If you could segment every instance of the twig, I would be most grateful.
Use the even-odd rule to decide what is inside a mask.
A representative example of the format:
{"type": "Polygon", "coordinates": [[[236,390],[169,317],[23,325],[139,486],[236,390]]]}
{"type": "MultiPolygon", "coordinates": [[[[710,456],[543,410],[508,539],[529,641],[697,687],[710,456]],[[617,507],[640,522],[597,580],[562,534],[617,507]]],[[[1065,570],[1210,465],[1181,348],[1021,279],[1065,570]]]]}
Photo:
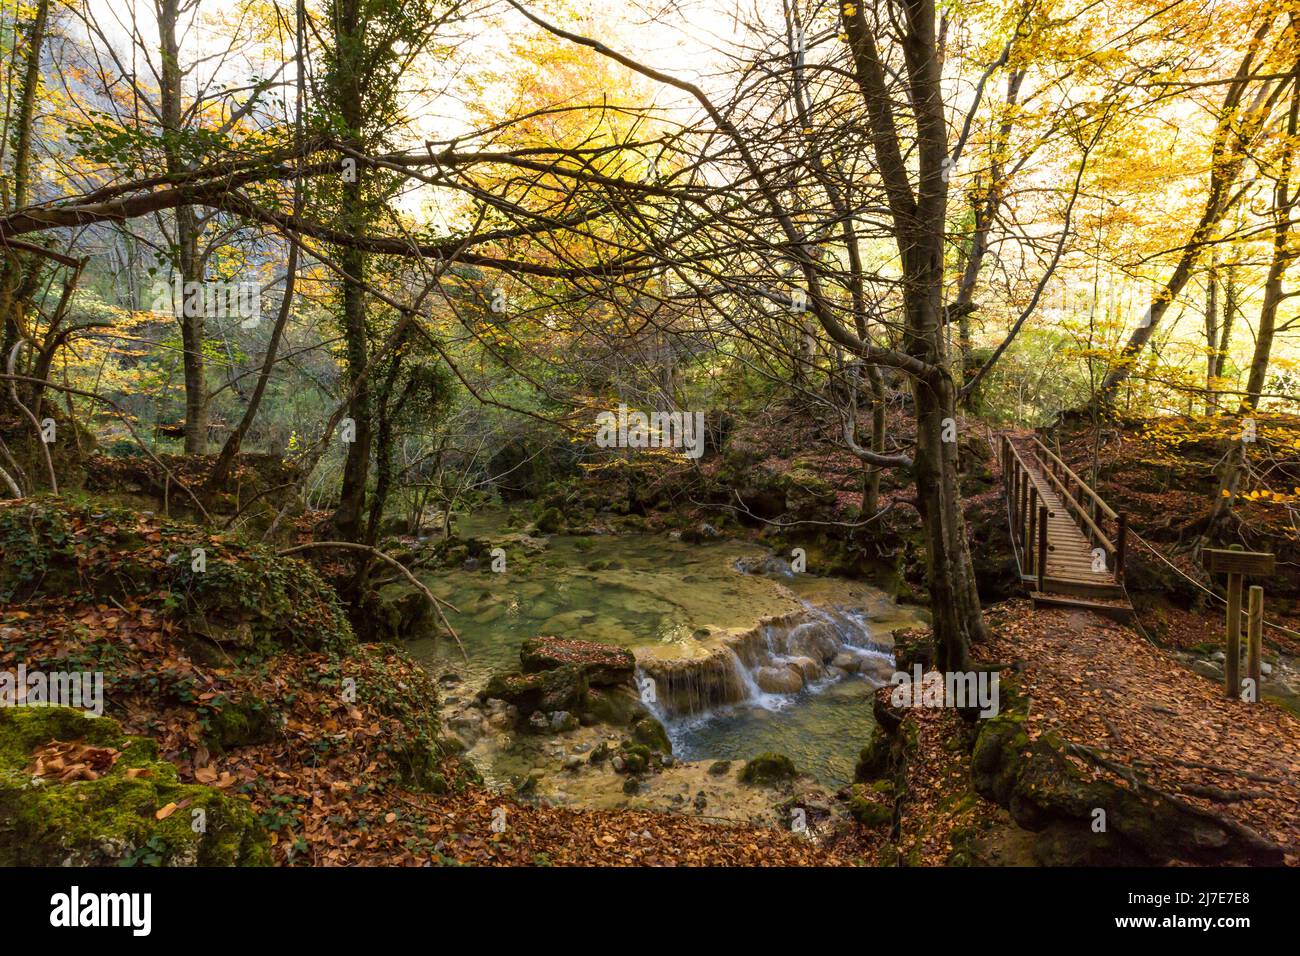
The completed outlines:
{"type": "Polygon", "coordinates": [[[403,565],[393,557],[374,547],[358,543],[338,541],[316,541],[280,550],[278,554],[285,556],[298,552],[319,548],[335,548],[365,552],[380,559],[397,568],[416,587],[421,591],[434,607],[443,624],[456,642],[466,660],[470,658],[459,636],[448,620],[442,609],[443,602],[439,599],[403,565]]]}
{"type": "Polygon", "coordinates": [[[20,338],[13,346],[7,360],[7,368],[10,386],[10,396],[15,405],[23,412],[33,425],[36,433],[36,438],[42,449],[47,465],[52,493],[58,495],[58,485],[56,473],[48,443],[44,439],[40,423],[33,412],[19,398],[17,390],[14,372],[17,356],[23,346],[32,344],[25,339],[20,338]]]}
{"type": "MultiPolygon", "coordinates": [[[[1282,776],[1274,776],[1241,769],[1236,769],[1199,761],[1171,758],[1167,758],[1169,763],[1179,766],[1194,769],[1202,769],[1230,776],[1238,776],[1247,779],[1267,783],[1285,784],[1289,786],[1294,786],[1294,782],[1289,778],[1282,776]]],[[[1138,762],[1148,762],[1154,764],[1154,761],[1134,761],[1138,762]]]]}
{"type": "Polygon", "coordinates": [[[96,393],[30,376],[16,375],[9,373],[0,377],[13,383],[19,381],[36,383],[52,389],[81,396],[107,405],[112,408],[137,444],[158,467],[187,494],[198,510],[206,524],[212,524],[212,518],[194,492],[172,472],[142,440],[123,409],[114,401],[96,393]]]}

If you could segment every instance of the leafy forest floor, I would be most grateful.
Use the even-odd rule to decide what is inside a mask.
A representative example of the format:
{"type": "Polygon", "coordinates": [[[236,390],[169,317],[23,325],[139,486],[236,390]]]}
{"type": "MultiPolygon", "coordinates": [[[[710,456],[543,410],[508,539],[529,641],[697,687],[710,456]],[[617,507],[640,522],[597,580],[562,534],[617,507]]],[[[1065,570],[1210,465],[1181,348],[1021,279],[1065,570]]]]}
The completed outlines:
{"type": "MultiPolygon", "coordinates": [[[[475,775],[436,734],[438,687],[425,671],[392,645],[353,645],[325,607],[313,623],[328,646],[320,650],[288,646],[211,650],[185,633],[196,610],[218,618],[219,605],[193,592],[181,603],[174,554],[196,542],[191,529],[151,516],[46,504],[0,508],[1,534],[13,546],[21,535],[65,546],[38,559],[11,546],[8,586],[37,583],[39,593],[0,610],[0,667],[57,670],[102,668],[111,672],[110,713],[128,734],[150,738],[184,783],[210,787],[250,802],[278,863],[303,865],[548,864],[637,864],[802,865],[847,863],[846,859],[793,834],[652,813],[568,810],[513,801],[478,784],[475,775]],[[338,692],[342,680],[354,681],[357,699],[347,702],[338,692]],[[81,580],[81,587],[49,586],[70,572],[81,580]],[[38,527],[52,512],[55,531],[38,527]]],[[[66,836],[37,824],[17,833],[0,825],[0,856],[12,862],[86,862],[118,862],[95,846],[68,847],[66,836]]],[[[51,771],[36,760],[51,749],[45,743],[25,756],[19,775],[48,776],[47,786],[93,787],[110,781],[104,772],[127,748],[96,748],[93,763],[66,756],[51,771]]],[[[273,580],[278,569],[269,555],[235,551],[214,535],[205,539],[214,568],[260,561],[259,577],[273,580]]],[[[247,582],[256,605],[275,605],[260,583],[247,582]]],[[[153,821],[144,820],[134,834],[145,834],[153,821]]]]}
{"type": "Polygon", "coordinates": [[[1084,612],[1044,610],[1029,612],[1024,601],[1001,605],[990,615],[995,639],[978,649],[985,661],[1018,661],[1019,690],[1032,700],[1025,724],[1030,741],[1054,731],[1071,744],[1071,755],[1082,772],[1140,793],[1158,791],[1199,811],[1225,820],[1250,840],[1256,835],[1284,850],[1288,864],[1300,863],[1300,719],[1267,701],[1255,704],[1228,698],[1220,685],[1189,670],[1166,651],[1153,646],[1132,628],[1084,612]]]}
{"type": "MultiPolygon", "coordinates": [[[[967,499],[973,538],[983,543],[992,640],[974,649],[978,660],[997,665],[1005,676],[1002,715],[972,724],[950,709],[890,711],[888,686],[876,694],[881,731],[864,744],[856,783],[838,795],[842,810],[804,835],[674,813],[555,808],[488,789],[438,724],[438,683],[395,645],[358,642],[332,589],[313,567],[232,534],[205,531],[109,496],[19,501],[0,506],[0,669],[105,670],[109,716],[128,734],[152,740],[167,767],[135,765],[126,741],[91,747],[64,727],[53,740],[41,728],[22,737],[0,712],[0,799],[55,800],[64,787],[80,794],[80,812],[93,818],[95,788],[140,790],[139,816],[102,822],[122,840],[70,843],[57,815],[39,807],[0,825],[0,857],[8,862],[122,862],[122,845],[153,847],[129,861],[173,862],[178,836],[159,840],[156,827],[215,793],[252,810],[223,819],[265,841],[269,851],[232,850],[218,862],[294,865],[897,865],[1238,861],[1300,864],[1300,720],[1270,700],[1253,705],[1227,699],[1214,679],[1190,668],[1188,652],[1206,654],[1220,641],[1221,612],[1173,577],[1139,600],[1139,629],[1078,612],[1040,611],[998,589],[1006,554],[996,477],[973,447],[967,499]],[[208,550],[206,574],[190,574],[186,557],[196,545],[208,550]],[[1096,808],[1110,808],[1111,840],[1093,830],[1096,808]]],[[[847,468],[828,494],[813,478],[815,458],[796,459],[771,442],[766,486],[754,461],[744,461],[747,508],[774,497],[796,512],[821,501],[852,508],[855,475],[847,468]]],[[[900,593],[915,591],[914,521],[901,508],[876,530],[878,553],[895,553],[900,593]]],[[[1176,499],[1190,522],[1193,499],[1174,497],[1144,503],[1161,526],[1138,529],[1171,547],[1182,533],[1169,504],[1176,499]]],[[[1297,652],[1294,636],[1270,630],[1265,659],[1297,652]]],[[[1269,616],[1295,629],[1287,600],[1270,598],[1269,616]]],[[[1116,480],[1141,457],[1122,441],[1116,480]]],[[[312,522],[303,515],[284,544],[300,541],[312,522]]],[[[838,554],[846,564],[863,558],[851,541],[838,554]]],[[[1131,481],[1119,494],[1156,494],[1131,481]]]]}

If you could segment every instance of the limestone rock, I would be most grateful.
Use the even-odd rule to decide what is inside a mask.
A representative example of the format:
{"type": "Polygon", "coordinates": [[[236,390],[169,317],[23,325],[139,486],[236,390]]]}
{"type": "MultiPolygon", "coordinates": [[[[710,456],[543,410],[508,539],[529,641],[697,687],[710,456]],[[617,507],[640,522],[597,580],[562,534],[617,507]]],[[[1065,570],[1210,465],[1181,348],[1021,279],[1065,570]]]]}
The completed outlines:
{"type": "Polygon", "coordinates": [[[519,654],[524,673],[534,673],[551,670],[568,665],[578,667],[590,687],[610,687],[631,682],[635,671],[635,659],[629,650],[602,643],[549,636],[538,636],[525,641],[519,654]]]}
{"type": "Polygon", "coordinates": [[[777,694],[793,694],[803,690],[804,682],[803,676],[796,667],[781,665],[759,667],[755,674],[755,681],[763,692],[777,694]]]}

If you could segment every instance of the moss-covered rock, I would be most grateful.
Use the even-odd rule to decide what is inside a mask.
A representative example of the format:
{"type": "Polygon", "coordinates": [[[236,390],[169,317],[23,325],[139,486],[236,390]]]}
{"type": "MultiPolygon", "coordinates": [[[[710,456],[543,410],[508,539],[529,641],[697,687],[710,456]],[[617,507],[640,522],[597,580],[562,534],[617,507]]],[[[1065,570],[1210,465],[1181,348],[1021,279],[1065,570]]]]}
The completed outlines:
{"type": "Polygon", "coordinates": [[[0,866],[55,865],[270,865],[269,836],[247,802],[209,786],[179,784],[175,767],[158,758],[152,741],[127,737],[113,719],[88,717],[67,708],[4,708],[0,710],[0,866]],[[110,753],[115,760],[95,778],[60,782],[55,776],[33,776],[34,751],[58,741],[78,742],[110,753]]]}
{"type": "Polygon", "coordinates": [[[848,806],[850,815],[860,824],[870,827],[884,826],[892,824],[894,816],[894,798],[892,786],[888,781],[880,781],[870,786],[855,784],[849,790],[848,806]]]}
{"type": "Polygon", "coordinates": [[[746,763],[740,773],[739,778],[742,783],[761,785],[771,785],[795,778],[799,774],[790,758],[782,754],[770,752],[766,752],[755,757],[746,763]]]}
{"type": "Polygon", "coordinates": [[[565,527],[565,521],[562,512],[556,507],[543,509],[536,519],[536,526],[538,531],[544,534],[557,534],[565,527]]]}
{"type": "Polygon", "coordinates": [[[1016,787],[1020,754],[1028,748],[1029,740],[1024,727],[1024,712],[1004,709],[1002,713],[982,724],[972,752],[971,769],[972,780],[977,791],[986,797],[1004,806],[1009,806],[1016,787]]]}
{"type": "Polygon", "coordinates": [[[645,716],[632,725],[632,739],[662,754],[672,754],[672,746],[665,729],[659,721],[652,716],[645,716]]]}
{"type": "Polygon", "coordinates": [[[1215,864],[1245,863],[1280,865],[1283,852],[1230,827],[1213,816],[1156,791],[1131,788],[1104,778],[1096,778],[1068,755],[1069,744],[1053,731],[1031,740],[1024,727],[1028,705],[1014,696],[1010,708],[982,724],[972,751],[971,775],[977,793],[1007,808],[1018,825],[1043,835],[1034,848],[1041,862],[1051,865],[1146,864],[1176,861],[1215,864]],[[1104,811],[1105,829],[1097,829],[1098,811],[1104,811]]]}
{"type": "Polygon", "coordinates": [[[402,785],[414,790],[437,794],[450,793],[451,786],[440,768],[445,749],[440,742],[423,733],[417,733],[389,749],[389,754],[399,772],[399,779],[402,785]]]}
{"type": "Polygon", "coordinates": [[[273,708],[261,699],[251,696],[246,696],[239,699],[223,699],[211,702],[204,708],[207,712],[205,740],[209,747],[219,752],[239,747],[267,743],[275,738],[279,730],[279,721],[273,708]]]}
{"type": "Polygon", "coordinates": [[[628,687],[603,687],[589,689],[587,708],[584,715],[595,721],[615,726],[630,726],[650,713],[633,689],[628,687]]]}
{"type": "Polygon", "coordinates": [[[936,656],[932,630],[928,628],[900,628],[891,632],[894,642],[894,651],[897,670],[910,673],[917,664],[921,665],[923,672],[933,667],[936,656]]]}
{"type": "Polygon", "coordinates": [[[387,587],[368,599],[365,607],[354,624],[354,629],[362,640],[370,642],[386,641],[395,643],[400,641],[432,634],[437,626],[436,610],[425,595],[415,588],[404,583],[387,587]]]}
{"type": "Polygon", "coordinates": [[[307,563],[259,545],[249,545],[158,516],[117,509],[95,509],[56,497],[0,504],[0,549],[7,558],[0,566],[0,602],[23,600],[45,595],[77,592],[107,601],[154,604],[188,636],[203,638],[230,653],[270,653],[287,648],[344,651],[356,642],[335,593],[307,563]]]}
{"type": "Polygon", "coordinates": [[[651,749],[645,745],[628,741],[624,741],[618,756],[622,760],[616,765],[623,772],[630,774],[642,774],[650,768],[653,757],[651,749]]]}
{"type": "Polygon", "coordinates": [[[835,490],[807,463],[796,460],[793,467],[779,477],[778,483],[785,496],[785,512],[793,518],[808,518],[819,514],[828,509],[834,509],[837,499],[835,490]]]}
{"type": "Polygon", "coordinates": [[[867,743],[860,752],[855,769],[854,778],[856,782],[863,783],[879,779],[888,773],[889,769],[893,738],[885,732],[877,725],[872,730],[867,743]]]}
{"type": "Polygon", "coordinates": [[[511,672],[493,674],[479,696],[481,700],[499,699],[514,705],[523,717],[537,711],[547,713],[558,711],[581,713],[587,709],[588,693],[586,678],[578,665],[563,665],[549,670],[527,674],[511,672]]]}
{"type": "MultiPolygon", "coordinates": [[[[160,503],[167,501],[170,507],[192,510],[192,501],[176,487],[178,478],[201,492],[205,507],[212,513],[230,513],[238,510],[245,521],[252,518],[257,525],[264,525],[267,511],[272,514],[286,503],[286,494],[291,491],[300,475],[297,465],[276,454],[243,452],[236,456],[224,480],[214,490],[205,487],[217,459],[216,454],[204,455],[159,453],[156,460],[143,454],[138,445],[128,439],[107,445],[107,454],[92,454],[85,458],[85,491],[117,495],[144,496],[160,503]]],[[[297,514],[302,509],[291,506],[291,513],[297,514]]],[[[59,422],[60,433],[65,426],[59,422]]]]}

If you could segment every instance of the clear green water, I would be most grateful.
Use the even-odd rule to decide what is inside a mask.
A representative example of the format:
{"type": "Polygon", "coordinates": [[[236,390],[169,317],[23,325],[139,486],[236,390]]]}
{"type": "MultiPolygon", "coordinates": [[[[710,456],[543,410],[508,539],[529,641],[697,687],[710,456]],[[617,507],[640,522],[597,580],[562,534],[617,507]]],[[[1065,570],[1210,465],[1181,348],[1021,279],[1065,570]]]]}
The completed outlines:
{"type": "MultiPolygon", "coordinates": [[[[875,633],[916,623],[914,614],[897,608],[882,592],[858,582],[805,574],[789,576],[748,575],[735,570],[737,559],[768,554],[755,544],[729,541],[690,546],[659,535],[552,537],[546,550],[525,561],[508,559],[505,573],[457,570],[426,577],[430,589],[459,608],[447,614],[469,653],[468,663],[448,638],[413,640],[411,652],[437,674],[454,673],[464,681],[464,692],[476,691],[494,670],[517,668],[519,644],[528,637],[546,633],[630,647],[639,656],[689,657],[700,652],[701,641],[721,632],[748,630],[764,618],[798,611],[810,604],[859,610],[875,633]]],[[[872,725],[869,695],[875,684],[857,675],[786,697],[763,696],[764,706],[736,705],[699,718],[666,722],[679,759],[745,759],[766,750],[783,752],[826,785],[839,785],[849,781],[856,756],[872,725]]],[[[471,525],[463,521],[460,533],[487,535],[489,519],[481,516],[471,525]]],[[[524,553],[517,545],[506,544],[508,554],[524,553]]]]}
{"type": "Polygon", "coordinates": [[[745,760],[766,750],[787,754],[799,769],[813,774],[823,784],[835,788],[851,782],[858,753],[874,725],[870,696],[876,684],[861,676],[851,676],[817,690],[802,692],[777,710],[739,705],[702,720],[678,724],[671,735],[677,757],[687,760],[745,760]]]}

